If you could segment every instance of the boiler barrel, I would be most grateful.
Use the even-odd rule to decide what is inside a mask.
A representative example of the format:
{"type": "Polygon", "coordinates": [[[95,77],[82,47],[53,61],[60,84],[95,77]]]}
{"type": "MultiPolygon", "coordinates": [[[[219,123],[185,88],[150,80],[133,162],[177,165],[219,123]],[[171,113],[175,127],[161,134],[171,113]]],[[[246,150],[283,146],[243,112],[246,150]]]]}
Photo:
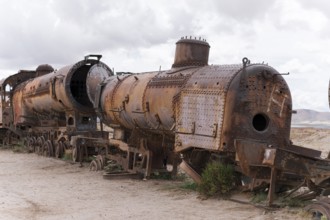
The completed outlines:
{"type": "MultiPolygon", "coordinates": [[[[175,99],[187,81],[193,73],[204,66],[208,65],[209,44],[204,40],[200,40],[183,38],[178,41],[173,65],[171,70],[165,71],[160,71],[137,74],[130,74],[119,76],[112,76],[105,82],[99,85],[97,90],[99,94],[90,96],[91,100],[94,104],[104,122],[109,125],[117,125],[130,130],[136,128],[146,129],[151,132],[160,133],[173,130],[175,126],[175,99]]],[[[87,85],[89,94],[93,94],[93,86],[87,85]]]]}

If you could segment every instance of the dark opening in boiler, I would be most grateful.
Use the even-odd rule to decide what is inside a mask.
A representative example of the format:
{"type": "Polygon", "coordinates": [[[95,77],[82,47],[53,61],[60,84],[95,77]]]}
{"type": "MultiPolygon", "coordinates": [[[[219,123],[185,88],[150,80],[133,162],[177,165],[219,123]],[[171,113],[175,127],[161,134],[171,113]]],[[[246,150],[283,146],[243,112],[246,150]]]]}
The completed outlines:
{"type": "Polygon", "coordinates": [[[74,119],[71,117],[69,117],[67,123],[69,125],[74,125],[74,119]]]}
{"type": "Polygon", "coordinates": [[[90,107],[92,107],[92,103],[90,101],[87,93],[86,84],[86,80],[88,72],[91,67],[90,65],[84,65],[77,69],[73,74],[71,79],[70,86],[71,92],[75,100],[82,105],[90,107]]]}
{"type": "Polygon", "coordinates": [[[269,120],[267,116],[263,114],[259,114],[261,113],[257,114],[253,117],[252,125],[253,124],[254,129],[256,129],[258,131],[265,131],[267,129],[269,122],[269,120]]]}
{"type": "Polygon", "coordinates": [[[91,118],[89,117],[82,117],[81,123],[84,124],[88,124],[91,120],[91,118]]]}

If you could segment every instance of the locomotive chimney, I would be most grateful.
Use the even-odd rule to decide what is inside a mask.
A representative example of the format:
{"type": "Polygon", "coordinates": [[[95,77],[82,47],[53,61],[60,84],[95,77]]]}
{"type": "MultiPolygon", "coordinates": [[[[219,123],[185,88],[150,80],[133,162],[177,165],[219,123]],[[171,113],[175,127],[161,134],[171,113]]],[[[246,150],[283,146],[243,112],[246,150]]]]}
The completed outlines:
{"type": "Polygon", "coordinates": [[[200,39],[202,38],[196,39],[188,38],[184,38],[182,37],[176,44],[176,48],[174,64],[173,63],[172,68],[176,67],[193,66],[203,66],[208,65],[209,50],[210,46],[206,41],[205,39],[200,39]]]}
{"type": "Polygon", "coordinates": [[[37,77],[40,76],[48,74],[54,71],[54,69],[51,65],[47,64],[41,64],[43,65],[39,65],[36,69],[36,75],[37,77]]]}

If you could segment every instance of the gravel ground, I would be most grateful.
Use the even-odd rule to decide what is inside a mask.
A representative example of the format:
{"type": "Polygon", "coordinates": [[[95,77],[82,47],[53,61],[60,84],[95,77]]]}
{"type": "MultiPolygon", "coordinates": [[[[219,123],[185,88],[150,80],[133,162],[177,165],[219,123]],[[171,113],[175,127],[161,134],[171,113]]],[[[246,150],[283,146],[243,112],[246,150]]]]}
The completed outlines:
{"type": "MultiPolygon", "coordinates": [[[[77,164],[72,164],[66,161],[38,156],[34,154],[14,153],[10,150],[1,149],[0,154],[0,219],[7,220],[15,219],[20,220],[25,219],[32,220],[43,219],[47,220],[70,219],[153,219],[161,220],[166,219],[265,219],[307,219],[301,209],[290,209],[286,208],[269,211],[250,205],[219,199],[213,199],[201,200],[197,192],[180,189],[179,185],[183,182],[176,181],[154,180],[134,180],[130,179],[118,180],[104,180],[101,172],[90,172],[86,163],[82,168],[77,164]]],[[[299,129],[291,133],[299,139],[299,143],[304,143],[303,137],[309,145],[329,151],[325,146],[320,147],[321,137],[328,138],[324,130],[319,136],[310,131],[304,131],[304,135],[299,135],[299,129]],[[305,137],[307,133],[311,133],[310,137],[305,137]],[[313,143],[313,138],[313,134],[315,138],[313,143]]],[[[237,196],[241,199],[246,199],[244,194],[237,196]]]]}

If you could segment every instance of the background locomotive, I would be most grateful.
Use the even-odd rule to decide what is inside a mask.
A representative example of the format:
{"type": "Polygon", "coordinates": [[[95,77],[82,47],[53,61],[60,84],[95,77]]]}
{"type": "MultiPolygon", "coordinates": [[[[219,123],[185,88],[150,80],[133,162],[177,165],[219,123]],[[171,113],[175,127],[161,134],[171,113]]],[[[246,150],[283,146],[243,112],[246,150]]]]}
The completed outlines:
{"type": "MultiPolygon", "coordinates": [[[[108,76],[112,75],[112,71],[103,63],[99,61],[101,57],[96,55],[96,59],[92,59],[93,56],[86,56],[85,59],[72,65],[67,66],[55,71],[50,65],[41,65],[34,71],[20,71],[2,81],[1,86],[2,135],[4,143],[8,143],[13,139],[24,139],[26,144],[31,150],[47,156],[51,156],[62,157],[64,150],[72,144],[73,137],[81,136],[96,137],[102,137],[104,134],[96,129],[97,121],[93,106],[89,100],[86,90],[86,82],[88,73],[95,71],[104,71],[108,76]]],[[[73,152],[75,159],[78,155],[74,143],[73,152]]]]}

